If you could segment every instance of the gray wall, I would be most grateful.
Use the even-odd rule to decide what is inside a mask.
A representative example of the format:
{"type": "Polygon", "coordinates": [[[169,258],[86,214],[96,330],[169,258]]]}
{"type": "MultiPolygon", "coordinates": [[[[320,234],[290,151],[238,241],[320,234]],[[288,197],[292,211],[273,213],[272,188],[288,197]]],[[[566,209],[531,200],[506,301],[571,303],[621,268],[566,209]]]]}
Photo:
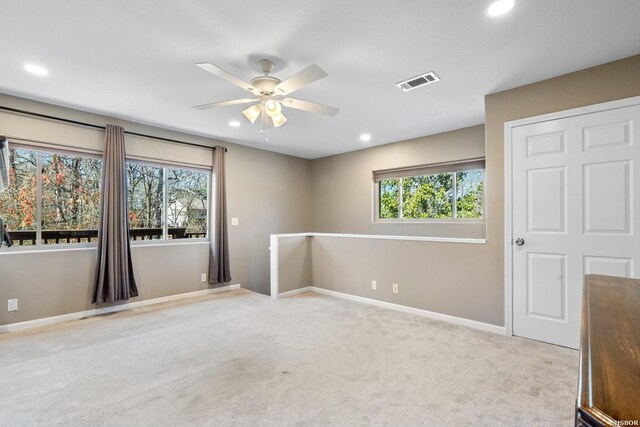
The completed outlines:
{"type": "Polygon", "coordinates": [[[475,277],[491,260],[487,258],[485,245],[477,244],[437,243],[414,241],[384,240],[316,236],[312,238],[313,284],[322,288],[454,316],[492,324],[500,324],[500,317],[492,294],[486,292],[487,284],[475,277]],[[399,294],[392,294],[392,283],[399,284],[399,294]],[[371,290],[371,280],[377,280],[377,290],[371,290]]]}
{"type": "MultiPolygon", "coordinates": [[[[232,283],[241,283],[243,287],[265,294],[269,294],[269,235],[273,233],[300,232],[310,230],[310,162],[307,160],[223,142],[229,149],[227,155],[227,175],[228,217],[239,217],[239,226],[229,226],[232,283]]],[[[96,249],[50,251],[37,253],[8,253],[4,247],[0,252],[0,325],[90,309],[95,269],[96,249]],[[6,312],[6,300],[10,298],[19,298],[19,311],[6,312]]],[[[208,246],[204,244],[169,245],[136,247],[131,251],[140,293],[133,301],[206,289],[208,284],[200,282],[200,274],[208,271],[208,246]]],[[[190,135],[146,126],[139,124],[0,94],[0,105],[33,111],[101,125],[108,123],[122,125],[127,130],[212,146],[221,142],[190,135]]],[[[35,125],[50,143],[60,138],[60,126],[57,122],[40,121],[35,125]]],[[[0,132],[10,124],[6,115],[0,123],[0,132]]]]}
{"type": "Polygon", "coordinates": [[[310,237],[296,237],[279,238],[278,249],[279,294],[285,292],[313,285],[312,238],[310,237]]]}
{"type": "Polygon", "coordinates": [[[433,236],[485,238],[485,223],[438,223],[406,224],[372,223],[373,194],[372,171],[394,168],[484,157],[484,125],[473,127],[421,138],[313,160],[311,164],[313,201],[313,231],[322,232],[370,234],[433,236]]]}
{"type": "Polygon", "coordinates": [[[504,325],[504,123],[511,120],[640,95],[640,55],[628,58],[485,97],[486,121],[484,128],[480,126],[312,161],[313,231],[324,232],[465,237],[482,237],[476,228],[459,225],[371,224],[371,170],[473,157],[486,152],[486,182],[487,186],[486,215],[486,245],[472,245],[426,242],[407,242],[380,240],[313,238],[312,249],[314,285],[334,290],[407,305],[497,325],[504,325]],[[399,295],[389,294],[393,282],[401,284],[399,295]],[[370,279],[378,279],[378,292],[370,290],[370,279]]]}
{"type": "MultiPolygon", "coordinates": [[[[313,238],[311,245],[312,266],[307,265],[309,247],[293,242],[290,254],[292,264],[284,275],[290,278],[291,287],[304,286],[310,274],[314,285],[498,325],[504,325],[504,194],[504,121],[640,95],[640,55],[485,97],[486,125],[310,161],[228,144],[228,183],[229,217],[240,217],[240,227],[229,227],[233,282],[263,293],[269,292],[269,234],[307,231],[349,233],[467,237],[486,237],[487,245],[327,238],[313,238]],[[486,224],[371,224],[372,195],[371,170],[482,156],[487,151],[487,191],[486,224]],[[400,295],[389,294],[392,282],[401,284],[400,295]],[[370,279],[378,279],[378,293],[370,291],[370,279]]],[[[83,310],[89,307],[95,257],[95,250],[51,252],[38,254],[0,254],[0,302],[20,297],[20,310],[11,314],[0,308],[0,324],[9,323],[83,310]]],[[[143,298],[182,293],[204,288],[198,278],[206,264],[206,245],[135,248],[133,256],[143,298]]],[[[121,124],[129,130],[213,145],[211,140],[0,95],[1,104],[102,124],[107,123],[121,124]]]]}

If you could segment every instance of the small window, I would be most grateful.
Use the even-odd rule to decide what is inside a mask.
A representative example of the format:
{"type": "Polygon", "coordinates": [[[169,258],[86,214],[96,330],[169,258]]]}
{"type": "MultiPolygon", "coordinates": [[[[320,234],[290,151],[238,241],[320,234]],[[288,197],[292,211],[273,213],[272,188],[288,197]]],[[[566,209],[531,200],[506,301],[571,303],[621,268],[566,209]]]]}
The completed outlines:
{"type": "Polygon", "coordinates": [[[128,197],[130,228],[130,240],[162,240],[191,239],[200,238],[207,238],[209,172],[197,170],[157,166],[138,162],[127,162],[128,197]]]}
{"type": "Polygon", "coordinates": [[[375,221],[404,221],[411,222],[427,220],[484,220],[484,160],[475,160],[449,164],[430,165],[418,167],[374,172],[375,192],[375,221]]]}
{"type": "Polygon", "coordinates": [[[10,187],[0,194],[0,214],[4,219],[11,238],[15,246],[51,245],[67,243],[81,243],[96,242],[100,212],[101,159],[82,155],[17,148],[10,149],[9,160],[10,187]]]}

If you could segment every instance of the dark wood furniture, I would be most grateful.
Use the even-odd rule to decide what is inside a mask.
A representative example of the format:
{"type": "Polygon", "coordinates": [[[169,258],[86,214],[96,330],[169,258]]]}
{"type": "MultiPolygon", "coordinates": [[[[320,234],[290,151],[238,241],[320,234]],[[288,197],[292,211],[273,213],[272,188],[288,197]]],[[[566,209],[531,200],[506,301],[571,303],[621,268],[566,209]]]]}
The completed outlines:
{"type": "Polygon", "coordinates": [[[585,275],[580,358],[580,373],[578,395],[576,410],[576,426],[640,426],[640,280],[597,275],[585,275]]]}

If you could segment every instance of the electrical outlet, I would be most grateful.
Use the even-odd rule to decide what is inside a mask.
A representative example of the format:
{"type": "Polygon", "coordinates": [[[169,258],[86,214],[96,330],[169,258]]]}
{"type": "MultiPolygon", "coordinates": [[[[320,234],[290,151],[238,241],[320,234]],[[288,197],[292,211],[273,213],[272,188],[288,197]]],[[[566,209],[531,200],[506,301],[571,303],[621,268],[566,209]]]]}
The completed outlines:
{"type": "Polygon", "coordinates": [[[239,218],[235,217],[231,218],[231,225],[234,226],[238,226],[239,224],[239,218]]]}
{"type": "Polygon", "coordinates": [[[398,294],[399,292],[399,286],[398,284],[394,284],[393,283],[392,288],[394,294],[398,294]]]}
{"type": "Polygon", "coordinates": [[[376,280],[372,280],[371,283],[371,289],[376,290],[377,288],[377,282],[376,280]]]}
{"type": "Polygon", "coordinates": [[[7,309],[9,312],[18,310],[18,299],[9,299],[8,301],[8,305],[7,309]]]}
{"type": "Polygon", "coordinates": [[[205,282],[207,281],[207,277],[206,273],[202,273],[204,274],[201,274],[201,282],[205,282]]]}

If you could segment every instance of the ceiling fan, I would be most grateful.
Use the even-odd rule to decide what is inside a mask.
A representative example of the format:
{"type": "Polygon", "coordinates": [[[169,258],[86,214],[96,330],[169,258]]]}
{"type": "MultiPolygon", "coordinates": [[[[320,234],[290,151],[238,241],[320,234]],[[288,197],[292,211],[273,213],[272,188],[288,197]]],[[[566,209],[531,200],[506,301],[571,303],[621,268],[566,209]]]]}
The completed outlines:
{"type": "Polygon", "coordinates": [[[199,105],[191,107],[197,109],[206,109],[241,104],[255,103],[242,112],[252,124],[261,116],[262,129],[274,126],[280,128],[287,120],[282,111],[282,106],[304,111],[317,113],[333,117],[339,110],[338,108],[291,98],[281,98],[329,75],[317,65],[314,64],[302,70],[288,79],[283,81],[269,74],[274,68],[273,62],[267,59],[261,59],[258,63],[259,68],[265,74],[254,78],[248,83],[228,72],[210,63],[196,63],[198,67],[230,82],[252,93],[255,97],[216,102],[199,105]]]}

